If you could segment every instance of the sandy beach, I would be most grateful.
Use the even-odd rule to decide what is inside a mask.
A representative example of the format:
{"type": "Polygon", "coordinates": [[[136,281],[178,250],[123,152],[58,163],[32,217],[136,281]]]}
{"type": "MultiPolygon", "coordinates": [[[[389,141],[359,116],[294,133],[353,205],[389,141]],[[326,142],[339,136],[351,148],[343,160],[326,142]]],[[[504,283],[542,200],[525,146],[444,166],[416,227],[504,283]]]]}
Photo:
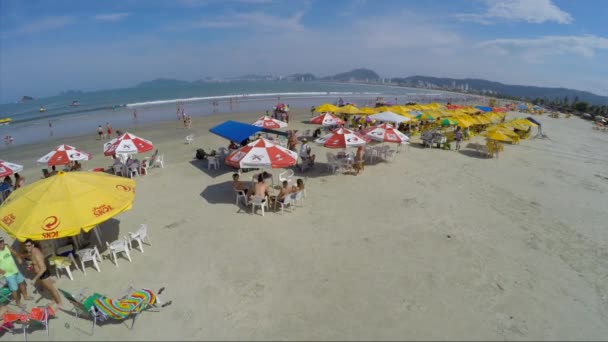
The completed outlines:
{"type": "MultiPolygon", "coordinates": [[[[367,165],[360,176],[327,173],[325,166],[325,148],[312,145],[319,161],[313,170],[295,176],[305,180],[308,195],[303,206],[283,215],[268,211],[264,217],[236,207],[231,182],[233,170],[223,165],[217,170],[207,170],[206,162],[193,159],[196,148],[213,149],[229,145],[226,140],[209,132],[209,128],[228,119],[252,123],[261,113],[243,113],[195,118],[189,131],[178,121],[135,127],[131,132],[152,141],[164,156],[165,168],[153,168],[148,176],[138,177],[134,208],[116,217],[114,229],[101,230],[105,239],[122,237],[145,222],[150,229],[151,246],[131,251],[132,263],[121,257],[118,268],[105,256],[99,273],[87,266],[87,275],[75,270],[73,282],[63,275],[56,285],[76,294],[83,288],[119,298],[131,283],[137,288],[167,288],[161,297],[174,303],[160,312],[142,312],[132,330],[124,324],[104,324],[90,337],[91,322],[62,312],[50,322],[51,340],[505,340],[602,340],[608,335],[608,234],[606,230],[608,194],[608,134],[591,129],[590,123],[575,117],[555,119],[538,116],[549,139],[523,139],[519,145],[506,146],[498,159],[484,159],[464,144],[461,152],[421,148],[417,139],[392,162],[367,165]],[[187,134],[195,134],[193,145],[184,144],[187,134]]],[[[2,150],[2,159],[21,164],[28,184],[40,179],[42,167],[35,161],[61,142],[94,154],[84,169],[111,165],[94,134],[2,150]]],[[[310,116],[309,110],[294,110],[289,128],[303,130],[317,127],[304,123],[310,116]]],[[[32,340],[45,338],[40,329],[27,336],[32,340]]],[[[21,340],[21,335],[3,334],[4,341],[21,340]]],[[[273,170],[276,185],[280,170],[273,170]]],[[[508,113],[508,118],[527,115],[508,113]]]]}

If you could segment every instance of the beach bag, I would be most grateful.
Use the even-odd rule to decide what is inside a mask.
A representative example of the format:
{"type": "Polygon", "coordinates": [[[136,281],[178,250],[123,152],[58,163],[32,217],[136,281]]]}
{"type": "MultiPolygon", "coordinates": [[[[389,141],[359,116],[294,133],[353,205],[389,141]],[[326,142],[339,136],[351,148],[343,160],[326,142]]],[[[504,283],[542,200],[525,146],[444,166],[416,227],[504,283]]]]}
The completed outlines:
{"type": "Polygon", "coordinates": [[[206,155],[207,155],[204,149],[200,148],[196,150],[196,159],[203,160],[201,159],[206,159],[206,155]]]}

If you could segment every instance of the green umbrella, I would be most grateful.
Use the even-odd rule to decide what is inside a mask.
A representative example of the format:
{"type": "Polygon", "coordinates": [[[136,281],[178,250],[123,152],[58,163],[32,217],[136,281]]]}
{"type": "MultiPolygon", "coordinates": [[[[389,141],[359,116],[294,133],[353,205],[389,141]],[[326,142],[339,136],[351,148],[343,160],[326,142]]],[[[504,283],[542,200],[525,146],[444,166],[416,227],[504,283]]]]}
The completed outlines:
{"type": "Polygon", "coordinates": [[[453,126],[458,125],[458,121],[449,118],[445,118],[441,120],[441,126],[453,126]]]}
{"type": "Polygon", "coordinates": [[[436,119],[433,116],[427,113],[423,113],[416,116],[416,117],[418,120],[422,120],[433,121],[436,119]]]}

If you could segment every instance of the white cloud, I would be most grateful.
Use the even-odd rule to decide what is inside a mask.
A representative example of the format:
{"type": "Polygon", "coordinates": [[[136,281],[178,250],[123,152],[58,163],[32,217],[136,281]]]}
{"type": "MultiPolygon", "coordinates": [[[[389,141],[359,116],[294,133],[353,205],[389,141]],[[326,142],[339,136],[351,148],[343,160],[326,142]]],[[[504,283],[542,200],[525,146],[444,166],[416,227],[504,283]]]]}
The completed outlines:
{"type": "Polygon", "coordinates": [[[69,16],[58,16],[56,17],[49,17],[37,20],[35,20],[11,30],[7,31],[2,34],[2,38],[6,38],[14,36],[20,36],[32,34],[40,32],[53,30],[61,28],[70,24],[74,21],[74,18],[69,16]]]}
{"type": "Polygon", "coordinates": [[[131,14],[129,13],[112,13],[110,14],[103,14],[97,15],[96,14],[95,19],[99,21],[118,21],[123,19],[129,16],[131,14]]]}
{"type": "Polygon", "coordinates": [[[290,17],[280,17],[271,15],[264,12],[254,11],[256,12],[238,13],[224,16],[214,19],[204,19],[197,21],[183,24],[179,24],[170,28],[172,30],[187,30],[199,28],[227,29],[236,28],[249,28],[253,30],[277,30],[300,31],[304,30],[301,20],[306,11],[299,11],[290,17]]]}
{"type": "Polygon", "coordinates": [[[492,51],[497,50],[503,55],[518,55],[522,57],[527,61],[533,63],[541,63],[547,58],[553,56],[574,55],[586,58],[593,58],[597,50],[608,50],[608,38],[600,37],[592,35],[583,35],[581,36],[545,36],[537,38],[525,39],[500,39],[490,40],[478,43],[477,46],[485,51],[492,51]]]}
{"type": "Polygon", "coordinates": [[[455,16],[461,19],[475,21],[485,24],[490,24],[498,20],[534,23],[555,22],[561,24],[569,24],[573,22],[573,17],[568,13],[562,10],[550,0],[482,0],[488,7],[484,13],[461,14],[455,16]]]}

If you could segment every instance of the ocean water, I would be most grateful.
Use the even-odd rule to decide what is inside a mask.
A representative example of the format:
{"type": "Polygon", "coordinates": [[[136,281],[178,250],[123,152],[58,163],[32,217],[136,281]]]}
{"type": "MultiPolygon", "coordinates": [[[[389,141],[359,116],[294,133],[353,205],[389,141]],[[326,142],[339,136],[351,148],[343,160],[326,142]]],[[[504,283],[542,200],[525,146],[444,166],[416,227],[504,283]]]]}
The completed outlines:
{"type": "Polygon", "coordinates": [[[47,140],[52,133],[55,138],[95,133],[98,125],[104,126],[109,121],[115,129],[125,130],[132,126],[161,121],[176,120],[176,102],[182,102],[187,114],[194,117],[221,113],[259,111],[271,110],[276,103],[281,102],[289,104],[292,109],[307,108],[327,102],[336,103],[340,97],[345,101],[360,105],[372,105],[376,97],[383,96],[386,101],[402,103],[413,102],[421,103],[450,101],[457,102],[471,100],[471,96],[427,90],[392,86],[344,83],[271,81],[258,81],[254,82],[211,82],[194,86],[150,87],[138,87],[69,94],[32,100],[24,103],[12,103],[0,105],[0,118],[9,117],[13,120],[10,125],[0,126],[0,136],[12,135],[14,142],[10,147],[0,143],[0,149],[47,140]],[[134,121],[133,112],[137,108],[138,118],[134,121]],[[71,106],[73,101],[78,101],[80,106],[71,106]],[[211,101],[216,101],[220,104],[214,108],[211,101]],[[39,107],[44,107],[46,111],[40,112],[39,107]],[[53,126],[49,128],[49,120],[53,126]]]}

